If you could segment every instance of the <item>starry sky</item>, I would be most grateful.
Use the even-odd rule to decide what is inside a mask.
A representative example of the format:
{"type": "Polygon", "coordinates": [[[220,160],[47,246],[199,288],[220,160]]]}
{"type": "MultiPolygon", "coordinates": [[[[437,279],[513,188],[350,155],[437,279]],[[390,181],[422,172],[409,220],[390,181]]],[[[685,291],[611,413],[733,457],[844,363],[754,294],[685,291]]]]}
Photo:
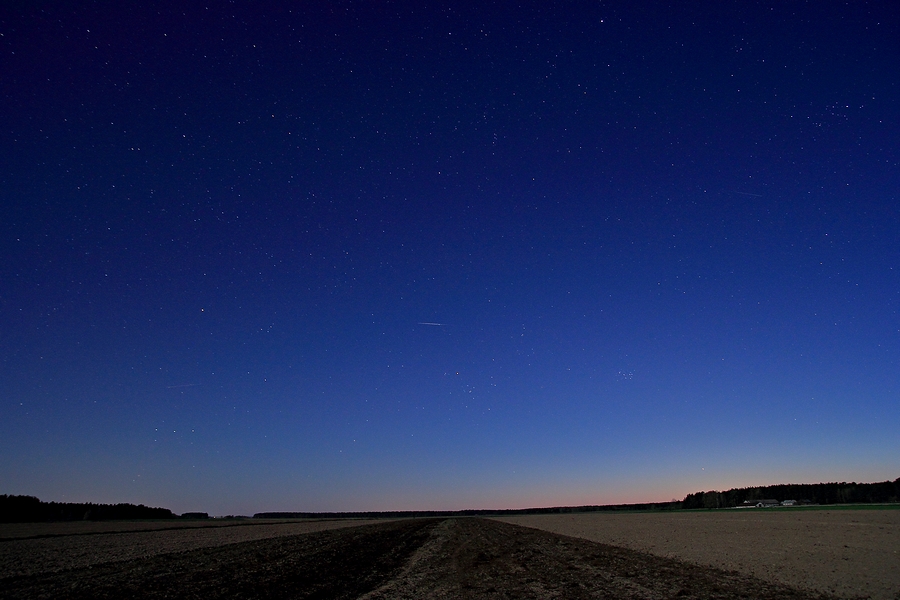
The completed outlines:
{"type": "Polygon", "coordinates": [[[496,508],[667,501],[700,490],[794,482],[887,480],[900,475],[900,7],[894,2],[538,2],[196,2],[6,2],[0,11],[0,491],[58,501],[129,502],[218,515],[256,512],[496,508]]]}

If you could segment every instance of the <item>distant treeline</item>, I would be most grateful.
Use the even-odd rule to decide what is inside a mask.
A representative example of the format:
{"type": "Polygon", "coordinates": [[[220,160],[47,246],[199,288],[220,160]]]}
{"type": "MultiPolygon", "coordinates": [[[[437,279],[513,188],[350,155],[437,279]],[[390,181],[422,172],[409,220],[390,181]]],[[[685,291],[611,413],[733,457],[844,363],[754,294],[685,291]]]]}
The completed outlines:
{"type": "MultiPolygon", "coordinates": [[[[254,518],[261,519],[412,518],[466,516],[499,516],[628,511],[661,511],[681,509],[716,508],[736,507],[748,502],[772,499],[779,501],[790,500],[808,504],[893,503],[900,502],[900,478],[895,480],[876,483],[848,483],[786,484],[731,489],[723,492],[711,491],[689,494],[680,502],[674,502],[494,510],[478,509],[454,511],[376,511],[354,512],[273,512],[255,513],[254,518]]],[[[0,523],[24,522],[171,519],[180,518],[169,509],[122,503],[114,505],[104,504],[43,502],[36,497],[4,494],[0,496],[0,523]]],[[[181,518],[208,519],[207,513],[186,513],[181,518]]]]}
{"type": "Polygon", "coordinates": [[[387,518],[415,518],[438,517],[471,516],[501,516],[543,514],[555,514],[609,511],[628,511],[673,510],[681,507],[681,502],[677,502],[586,506],[491,510],[489,509],[474,509],[454,511],[378,511],[356,512],[274,512],[256,513],[253,518],[280,519],[302,519],[306,518],[317,519],[355,518],[364,519],[387,518]]]}
{"type": "Polygon", "coordinates": [[[9,523],[61,521],[75,521],[86,520],[91,521],[112,520],[153,519],[171,519],[178,517],[168,509],[147,507],[143,505],[123,504],[112,505],[106,504],[42,502],[37,497],[14,495],[0,495],[0,522],[9,523]]]}
{"type": "Polygon", "coordinates": [[[681,504],[684,509],[737,507],[748,501],[753,502],[765,499],[774,499],[780,502],[787,500],[823,505],[853,503],[888,503],[900,501],[900,478],[895,480],[876,483],[841,482],[810,484],[784,484],[759,487],[737,488],[722,492],[716,491],[699,492],[687,495],[681,504]]]}

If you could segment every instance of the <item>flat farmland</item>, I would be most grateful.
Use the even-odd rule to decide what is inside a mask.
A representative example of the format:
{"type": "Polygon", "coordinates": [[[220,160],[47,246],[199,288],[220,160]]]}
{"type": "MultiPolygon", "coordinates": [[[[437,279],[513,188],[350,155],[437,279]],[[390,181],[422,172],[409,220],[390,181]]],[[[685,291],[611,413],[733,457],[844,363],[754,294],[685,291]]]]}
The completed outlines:
{"type": "Polygon", "coordinates": [[[174,520],[99,521],[83,521],[28,523],[0,523],[0,540],[74,535],[83,534],[115,533],[166,530],[241,526],[290,522],[289,519],[257,521],[259,520],[229,519],[213,519],[191,520],[178,519],[174,520]]]}
{"type": "Polygon", "coordinates": [[[0,524],[0,579],[16,576],[25,576],[88,567],[109,562],[149,557],[161,554],[194,550],[256,540],[275,538],[366,524],[374,521],[346,519],[342,520],[284,521],[274,522],[260,521],[164,521],[74,522],[19,524],[0,524]]]}
{"type": "Polygon", "coordinates": [[[875,600],[894,600],[900,597],[900,509],[844,509],[826,510],[818,508],[797,508],[742,509],[661,513],[592,513],[518,516],[498,519],[505,522],[622,547],[726,570],[732,570],[765,580],[844,597],[869,597],[875,600]]]}
{"type": "Polygon", "coordinates": [[[837,595],[809,590],[739,572],[489,519],[465,518],[398,519],[364,524],[358,521],[329,521],[93,533],[88,532],[40,538],[5,538],[1,543],[34,565],[0,575],[0,597],[21,599],[206,598],[361,598],[368,600],[411,600],[422,598],[510,599],[595,598],[626,600],[663,600],[667,598],[785,600],[833,600],[837,595]],[[38,548],[20,543],[43,540],[61,542],[51,548],[38,548]],[[266,534],[274,537],[239,538],[266,534]]]}

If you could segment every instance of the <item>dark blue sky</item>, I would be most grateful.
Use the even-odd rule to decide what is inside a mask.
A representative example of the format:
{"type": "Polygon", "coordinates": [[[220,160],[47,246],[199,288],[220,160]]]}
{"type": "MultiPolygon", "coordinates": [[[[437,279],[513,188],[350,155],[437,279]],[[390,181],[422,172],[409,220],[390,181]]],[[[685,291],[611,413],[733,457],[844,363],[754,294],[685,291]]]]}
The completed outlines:
{"type": "Polygon", "coordinates": [[[900,9],[892,2],[764,2],[640,3],[616,1],[496,3],[330,2],[297,7],[267,2],[7,3],[0,11],[0,492],[64,501],[132,502],[220,514],[280,510],[454,509],[670,500],[692,491],[771,483],[896,478],[900,415],[900,9]]]}

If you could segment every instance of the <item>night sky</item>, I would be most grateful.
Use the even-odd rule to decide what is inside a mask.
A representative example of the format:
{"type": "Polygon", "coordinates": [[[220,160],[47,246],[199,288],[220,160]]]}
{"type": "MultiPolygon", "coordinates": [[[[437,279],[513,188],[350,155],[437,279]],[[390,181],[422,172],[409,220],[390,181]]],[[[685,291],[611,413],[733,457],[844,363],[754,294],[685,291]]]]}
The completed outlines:
{"type": "Polygon", "coordinates": [[[495,508],[667,501],[694,491],[779,483],[887,480],[900,476],[900,9],[896,2],[370,2],[3,2],[0,24],[0,492],[58,501],[128,502],[222,515],[253,512],[495,508]]]}

